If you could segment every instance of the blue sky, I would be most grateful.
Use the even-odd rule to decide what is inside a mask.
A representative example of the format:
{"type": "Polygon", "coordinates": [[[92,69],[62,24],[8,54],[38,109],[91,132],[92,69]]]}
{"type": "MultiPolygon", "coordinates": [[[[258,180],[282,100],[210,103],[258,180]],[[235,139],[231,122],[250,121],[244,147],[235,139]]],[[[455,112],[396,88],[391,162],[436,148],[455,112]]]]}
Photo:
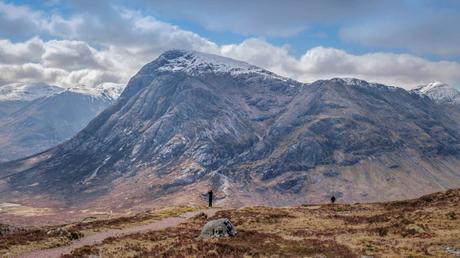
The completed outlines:
{"type": "Polygon", "coordinates": [[[66,1],[60,0],[36,1],[28,0],[0,1],[0,85],[18,82],[42,81],[68,87],[76,85],[92,87],[104,83],[124,83],[144,64],[152,60],[169,48],[185,48],[227,56],[249,62],[285,76],[306,82],[334,77],[354,77],[409,88],[433,81],[443,81],[456,87],[460,86],[460,31],[457,27],[460,22],[460,1],[411,0],[389,1],[362,0],[284,1],[240,0],[228,1],[198,0],[194,1],[162,0],[105,1],[75,0],[66,1]]]}

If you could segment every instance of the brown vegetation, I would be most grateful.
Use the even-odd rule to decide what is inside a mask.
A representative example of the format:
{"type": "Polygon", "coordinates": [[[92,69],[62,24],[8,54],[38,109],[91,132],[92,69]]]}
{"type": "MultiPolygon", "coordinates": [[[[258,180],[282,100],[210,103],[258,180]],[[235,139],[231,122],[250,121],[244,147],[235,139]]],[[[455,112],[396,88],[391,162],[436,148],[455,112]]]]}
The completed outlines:
{"type": "Polygon", "coordinates": [[[113,257],[224,257],[263,257],[267,256],[296,257],[359,257],[364,255],[375,257],[455,257],[455,252],[460,251],[460,189],[425,196],[414,200],[369,204],[344,204],[282,208],[255,207],[221,211],[213,217],[198,216],[176,227],[160,231],[154,231],[107,239],[103,243],[74,250],[68,257],[85,257],[91,254],[113,257]],[[238,233],[235,237],[203,240],[197,238],[201,228],[208,219],[227,217],[236,226],[238,233]]]}
{"type": "Polygon", "coordinates": [[[18,228],[0,224],[1,233],[0,236],[0,256],[7,256],[21,253],[36,249],[44,249],[67,245],[74,240],[97,231],[101,231],[112,228],[123,228],[148,223],[168,217],[177,216],[188,211],[196,210],[196,208],[181,206],[152,211],[148,211],[129,216],[124,216],[107,219],[98,219],[91,221],[83,221],[64,225],[46,226],[47,227],[18,228]]]}

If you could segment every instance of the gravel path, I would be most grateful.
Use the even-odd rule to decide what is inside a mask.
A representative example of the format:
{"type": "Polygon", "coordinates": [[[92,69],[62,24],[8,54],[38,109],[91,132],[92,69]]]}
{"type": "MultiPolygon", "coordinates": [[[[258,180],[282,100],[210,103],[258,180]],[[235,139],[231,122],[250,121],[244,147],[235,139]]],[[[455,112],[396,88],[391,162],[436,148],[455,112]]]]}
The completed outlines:
{"type": "Polygon", "coordinates": [[[107,231],[95,233],[95,234],[87,236],[77,240],[72,241],[70,245],[55,248],[39,250],[35,250],[21,255],[18,257],[25,258],[48,258],[59,257],[64,254],[68,254],[75,249],[87,245],[92,245],[100,243],[105,239],[109,237],[117,237],[130,234],[149,231],[156,230],[160,230],[177,225],[185,220],[203,212],[210,216],[214,215],[219,209],[206,209],[197,211],[185,213],[177,217],[170,217],[148,224],[122,229],[112,229],[107,231]]]}

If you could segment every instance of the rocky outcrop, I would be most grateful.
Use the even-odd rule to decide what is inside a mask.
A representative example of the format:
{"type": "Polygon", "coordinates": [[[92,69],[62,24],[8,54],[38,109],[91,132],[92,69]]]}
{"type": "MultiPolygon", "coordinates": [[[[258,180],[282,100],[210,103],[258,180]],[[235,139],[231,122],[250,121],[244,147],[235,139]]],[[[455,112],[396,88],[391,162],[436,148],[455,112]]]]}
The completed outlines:
{"type": "Polygon", "coordinates": [[[220,218],[222,219],[218,219],[207,222],[202,229],[201,233],[200,234],[200,238],[206,239],[212,237],[227,237],[234,236],[238,233],[232,223],[228,219],[224,218],[220,218]]]}

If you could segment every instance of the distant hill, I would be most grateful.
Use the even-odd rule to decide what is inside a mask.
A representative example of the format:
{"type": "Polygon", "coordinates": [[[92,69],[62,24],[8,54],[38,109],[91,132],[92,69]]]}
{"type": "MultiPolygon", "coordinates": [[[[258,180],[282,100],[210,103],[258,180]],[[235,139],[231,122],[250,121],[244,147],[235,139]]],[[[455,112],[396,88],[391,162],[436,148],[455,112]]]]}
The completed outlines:
{"type": "Polygon", "coordinates": [[[6,161],[25,157],[48,149],[70,138],[87,125],[89,121],[113,102],[121,91],[121,87],[115,86],[86,91],[82,89],[66,89],[41,83],[35,84],[15,84],[0,86],[0,161],[6,161]]]}

